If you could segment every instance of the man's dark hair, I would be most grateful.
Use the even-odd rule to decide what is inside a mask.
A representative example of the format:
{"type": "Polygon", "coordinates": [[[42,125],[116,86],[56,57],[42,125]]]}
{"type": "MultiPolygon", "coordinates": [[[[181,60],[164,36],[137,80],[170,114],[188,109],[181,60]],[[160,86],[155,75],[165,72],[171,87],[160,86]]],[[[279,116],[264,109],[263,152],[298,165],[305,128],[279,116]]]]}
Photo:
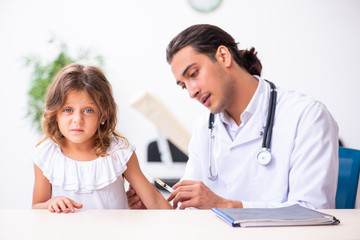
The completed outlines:
{"type": "Polygon", "coordinates": [[[233,37],[219,27],[207,24],[192,25],[179,33],[176,37],[172,39],[167,48],[166,52],[167,62],[171,64],[173,56],[182,49],[187,46],[191,46],[196,52],[207,55],[211,60],[216,61],[215,56],[218,47],[222,45],[228,48],[234,59],[238,65],[246,70],[251,74],[260,76],[261,74],[262,66],[260,61],[257,57],[257,53],[253,47],[249,50],[246,49],[242,50],[238,50],[238,43],[236,43],[233,37]]]}

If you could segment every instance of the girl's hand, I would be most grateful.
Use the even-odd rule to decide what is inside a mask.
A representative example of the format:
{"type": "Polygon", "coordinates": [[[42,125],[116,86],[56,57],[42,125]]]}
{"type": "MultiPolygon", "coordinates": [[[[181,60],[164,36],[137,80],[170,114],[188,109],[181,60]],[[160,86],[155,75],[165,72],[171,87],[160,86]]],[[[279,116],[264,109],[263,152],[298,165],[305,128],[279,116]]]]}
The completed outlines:
{"type": "Polygon", "coordinates": [[[61,212],[68,213],[68,211],[72,212],[73,214],[75,211],[74,207],[75,208],[82,208],[82,204],[80,204],[69,198],[61,196],[56,196],[58,197],[54,197],[49,200],[48,201],[48,205],[47,207],[50,212],[54,212],[61,213],[61,212]]]}

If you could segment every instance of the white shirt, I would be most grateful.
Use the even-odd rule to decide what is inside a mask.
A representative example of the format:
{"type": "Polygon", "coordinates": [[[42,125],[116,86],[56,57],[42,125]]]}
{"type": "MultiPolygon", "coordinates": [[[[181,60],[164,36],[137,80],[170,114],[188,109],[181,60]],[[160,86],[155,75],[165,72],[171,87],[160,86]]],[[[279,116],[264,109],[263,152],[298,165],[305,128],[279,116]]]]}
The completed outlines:
{"type": "Polygon", "coordinates": [[[256,163],[256,155],[261,148],[263,138],[261,134],[265,128],[270,96],[270,85],[258,77],[260,83],[251,101],[241,116],[242,123],[239,127],[225,114],[215,114],[214,132],[215,136],[213,148],[214,163],[212,164],[213,172],[219,176],[216,181],[209,180],[209,151],[208,114],[202,117],[195,126],[189,146],[189,158],[183,179],[198,180],[202,181],[216,194],[227,199],[242,201],[244,207],[278,207],[290,205],[296,203],[311,208],[334,208],[338,174],[338,125],[324,105],[310,97],[278,87],[277,102],[271,144],[272,161],[266,166],[256,163]]]}
{"type": "Polygon", "coordinates": [[[112,137],[111,144],[107,151],[109,155],[104,157],[100,157],[91,161],[77,161],[70,158],[63,154],[58,144],[51,140],[47,140],[40,144],[35,150],[35,156],[34,163],[42,170],[44,175],[49,181],[52,187],[52,197],[59,196],[65,196],[83,205],[83,209],[129,209],[125,192],[124,183],[124,179],[122,175],[127,168],[127,163],[135,150],[135,147],[129,143],[127,144],[123,139],[112,137]]]}

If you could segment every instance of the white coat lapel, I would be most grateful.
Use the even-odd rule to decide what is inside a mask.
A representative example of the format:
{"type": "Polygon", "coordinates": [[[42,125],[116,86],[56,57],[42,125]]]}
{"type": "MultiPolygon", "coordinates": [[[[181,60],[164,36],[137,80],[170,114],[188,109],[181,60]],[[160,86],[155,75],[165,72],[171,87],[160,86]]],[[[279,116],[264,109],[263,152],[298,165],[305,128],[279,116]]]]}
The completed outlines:
{"type": "Polygon", "coordinates": [[[232,143],[233,142],[227,131],[225,126],[218,115],[217,113],[215,117],[214,129],[214,133],[217,139],[218,137],[219,141],[221,141],[226,143],[230,146],[232,143]]]}
{"type": "MultiPolygon", "coordinates": [[[[239,133],[232,143],[232,147],[246,143],[252,141],[256,140],[263,137],[264,125],[263,127],[262,121],[256,121],[253,119],[259,119],[257,118],[252,117],[249,121],[250,122],[246,123],[244,127],[239,133]]],[[[259,148],[261,147],[260,145],[259,148]]]]}

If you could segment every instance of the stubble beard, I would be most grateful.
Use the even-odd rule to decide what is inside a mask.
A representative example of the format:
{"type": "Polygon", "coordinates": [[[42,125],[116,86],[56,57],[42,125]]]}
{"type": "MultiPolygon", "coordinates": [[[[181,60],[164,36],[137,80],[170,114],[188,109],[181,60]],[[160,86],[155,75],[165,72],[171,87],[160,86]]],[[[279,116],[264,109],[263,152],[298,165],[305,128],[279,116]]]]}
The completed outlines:
{"type": "Polygon", "coordinates": [[[225,111],[229,106],[234,96],[235,86],[235,84],[230,80],[226,81],[224,81],[224,85],[223,83],[220,93],[221,95],[221,99],[219,99],[219,102],[215,105],[213,110],[211,111],[214,115],[215,114],[225,111]]]}

